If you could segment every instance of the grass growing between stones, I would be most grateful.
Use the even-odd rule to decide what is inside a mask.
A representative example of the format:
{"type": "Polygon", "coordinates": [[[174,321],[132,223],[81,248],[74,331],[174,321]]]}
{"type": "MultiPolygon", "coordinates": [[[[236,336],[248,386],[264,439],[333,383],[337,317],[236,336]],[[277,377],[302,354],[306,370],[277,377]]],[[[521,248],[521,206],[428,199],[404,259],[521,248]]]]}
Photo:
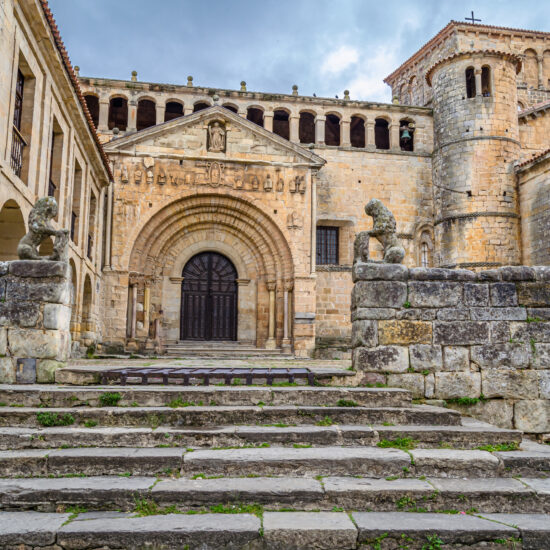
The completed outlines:
{"type": "Polygon", "coordinates": [[[294,442],[293,447],[297,449],[306,448],[310,448],[313,446],[310,444],[303,444],[295,443],[294,442]]]}
{"type": "Polygon", "coordinates": [[[118,406],[118,404],[122,397],[121,393],[115,392],[105,392],[100,395],[99,399],[99,403],[101,407],[114,407],[118,406]]]}
{"type": "Polygon", "coordinates": [[[181,408],[193,406],[203,406],[203,402],[201,400],[197,403],[192,402],[184,401],[180,398],[176,398],[166,404],[168,407],[175,408],[181,408]]]}
{"type": "Polygon", "coordinates": [[[227,446],[211,447],[210,450],[222,450],[239,449],[262,448],[268,448],[272,446],[268,443],[261,443],[257,444],[248,444],[231,446],[227,446]]]}
{"type": "Polygon", "coordinates": [[[324,418],[316,423],[317,426],[330,426],[334,424],[334,422],[329,416],[325,416],[324,418]]]}
{"type": "Polygon", "coordinates": [[[44,427],[66,426],[74,424],[75,419],[72,415],[67,413],[62,415],[58,415],[57,413],[47,412],[36,413],[37,422],[44,427]]]}
{"type": "Polygon", "coordinates": [[[484,396],[482,395],[478,398],[464,397],[445,399],[446,403],[468,406],[474,405],[480,402],[482,402],[486,400],[484,396]]]}
{"type": "Polygon", "coordinates": [[[336,405],[339,407],[358,407],[359,405],[358,403],[352,400],[340,399],[339,398],[336,405]]]}
{"type": "Polygon", "coordinates": [[[252,514],[262,519],[264,509],[262,505],[253,503],[249,504],[241,503],[235,503],[219,504],[210,506],[206,509],[191,510],[181,511],[174,505],[164,507],[160,506],[157,502],[150,498],[139,498],[135,497],[135,501],[134,512],[137,517],[142,517],[158,515],[177,514],[185,514],[189,515],[215,513],[220,514],[252,514]]]}
{"type": "Polygon", "coordinates": [[[519,450],[519,446],[517,442],[514,441],[509,443],[494,444],[489,444],[476,447],[477,450],[482,450],[492,452],[501,451],[512,451],[519,450]]]}
{"type": "Polygon", "coordinates": [[[87,420],[84,422],[84,426],[87,428],[92,428],[98,425],[98,422],[94,420],[87,420]]]}
{"type": "Polygon", "coordinates": [[[418,443],[418,441],[408,437],[402,438],[396,438],[391,440],[387,439],[383,439],[377,443],[377,446],[381,448],[395,448],[400,449],[405,451],[415,449],[418,443]]]}

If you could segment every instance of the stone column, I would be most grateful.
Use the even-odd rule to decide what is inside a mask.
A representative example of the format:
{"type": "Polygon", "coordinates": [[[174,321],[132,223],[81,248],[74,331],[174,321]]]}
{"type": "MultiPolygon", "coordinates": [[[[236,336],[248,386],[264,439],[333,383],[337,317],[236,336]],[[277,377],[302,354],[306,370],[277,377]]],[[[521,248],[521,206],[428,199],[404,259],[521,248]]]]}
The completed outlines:
{"type": "Polygon", "coordinates": [[[105,234],[106,234],[105,241],[105,267],[110,269],[111,265],[111,250],[112,228],[112,218],[113,196],[113,185],[114,184],[110,183],[107,190],[107,210],[106,223],[105,234]]]}
{"type": "Polygon", "coordinates": [[[365,126],[366,137],[365,140],[365,144],[367,148],[374,149],[376,148],[375,141],[375,121],[373,120],[367,119],[365,126]]]}
{"type": "Polygon", "coordinates": [[[275,318],[276,282],[274,281],[268,281],[266,285],[269,292],[269,314],[268,335],[268,339],[266,343],[266,349],[276,349],[275,331],[275,327],[276,317],[275,318]]]}
{"type": "Polygon", "coordinates": [[[390,149],[399,150],[400,148],[400,130],[399,121],[392,121],[389,128],[390,134],[390,149]]]}
{"type": "Polygon", "coordinates": [[[108,125],[109,103],[109,99],[99,99],[99,108],[98,131],[100,132],[104,132],[108,131],[108,125]]]}
{"type": "Polygon", "coordinates": [[[127,130],[131,132],[137,131],[137,125],[136,127],[137,119],[137,102],[131,99],[128,103],[128,121],[127,130]]]}
{"type": "Polygon", "coordinates": [[[273,111],[265,111],[264,114],[264,128],[272,133],[273,129],[273,119],[274,115],[273,111]]]}
{"type": "Polygon", "coordinates": [[[238,109],[238,113],[237,114],[245,119],[247,118],[247,109],[243,107],[242,107],[238,109]]]}
{"type": "Polygon", "coordinates": [[[538,72],[538,88],[543,90],[544,86],[543,67],[543,56],[538,55],[540,56],[537,56],[538,72]]]}
{"type": "Polygon", "coordinates": [[[481,81],[482,70],[478,68],[476,69],[475,70],[475,79],[476,93],[476,97],[478,97],[482,96],[482,79],[481,81]]]}
{"type": "Polygon", "coordinates": [[[342,119],[340,122],[340,135],[341,133],[340,145],[344,147],[351,147],[350,134],[350,119],[342,119]]]}
{"type": "Polygon", "coordinates": [[[194,113],[194,107],[193,105],[185,104],[184,107],[184,116],[186,116],[194,113]]]}
{"type": "Polygon", "coordinates": [[[283,337],[282,348],[286,351],[290,351],[291,347],[291,340],[290,336],[291,332],[290,321],[290,298],[293,287],[293,281],[286,281],[284,284],[284,306],[283,337]]]}
{"type": "Polygon", "coordinates": [[[289,120],[289,137],[291,142],[299,143],[299,122],[300,118],[299,115],[290,115],[289,120]]]}
{"type": "Polygon", "coordinates": [[[310,274],[315,273],[316,269],[316,222],[317,210],[316,187],[316,183],[315,179],[317,172],[313,172],[309,171],[306,182],[310,185],[311,193],[311,217],[310,238],[311,242],[310,253],[310,274]]]}
{"type": "Polygon", "coordinates": [[[134,340],[136,336],[137,314],[137,284],[133,284],[131,288],[132,288],[131,312],[131,318],[130,337],[134,340]]]}
{"type": "Polygon", "coordinates": [[[144,291],[144,317],[143,326],[145,335],[148,336],[149,332],[150,312],[150,286],[145,286],[144,291]]]}
{"type": "Polygon", "coordinates": [[[165,112],[165,105],[163,104],[156,104],[156,125],[160,124],[164,122],[165,112]]]}
{"type": "Polygon", "coordinates": [[[315,143],[323,145],[325,144],[325,128],[326,116],[318,115],[315,119],[315,143]]]}

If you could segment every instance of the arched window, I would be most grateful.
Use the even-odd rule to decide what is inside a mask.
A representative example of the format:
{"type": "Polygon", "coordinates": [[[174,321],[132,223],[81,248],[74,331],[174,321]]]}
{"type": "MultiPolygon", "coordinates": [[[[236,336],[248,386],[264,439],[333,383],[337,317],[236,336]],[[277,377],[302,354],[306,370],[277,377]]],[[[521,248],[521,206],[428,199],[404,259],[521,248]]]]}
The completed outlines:
{"type": "Polygon", "coordinates": [[[136,127],[138,131],[142,130],[149,127],[156,125],[156,107],[154,101],[143,99],[138,102],[136,122],[136,127]]]}
{"type": "Polygon", "coordinates": [[[263,127],[264,123],[263,116],[263,111],[260,109],[252,107],[250,107],[247,111],[247,119],[252,122],[262,127],[263,127]]]}
{"type": "Polygon", "coordinates": [[[0,261],[18,260],[17,248],[20,240],[26,233],[25,225],[21,209],[13,199],[9,199],[0,210],[0,261]]]}
{"type": "Polygon", "coordinates": [[[350,125],[350,139],[352,147],[363,148],[365,147],[365,125],[364,121],[361,117],[353,116],[352,115],[350,125]]]}
{"type": "Polygon", "coordinates": [[[122,131],[127,130],[128,116],[128,107],[126,98],[118,97],[110,99],[108,122],[108,127],[111,131],[115,127],[122,131]]]}
{"type": "Polygon", "coordinates": [[[96,231],[97,209],[97,201],[95,193],[92,190],[90,200],[88,218],[88,231],[86,247],[87,251],[87,256],[90,260],[94,260],[94,238],[96,231]]]}
{"type": "Polygon", "coordinates": [[[429,230],[423,230],[420,236],[419,243],[419,255],[418,259],[421,267],[433,267],[433,240],[431,234],[429,230]]]}
{"type": "Polygon", "coordinates": [[[422,242],[421,245],[421,267],[428,267],[430,266],[429,257],[429,250],[428,245],[426,242],[422,242]]]}
{"type": "Polygon", "coordinates": [[[472,98],[476,96],[475,72],[473,67],[468,67],[465,72],[466,90],[467,98],[472,98]]]}
{"type": "Polygon", "coordinates": [[[79,229],[81,225],[81,214],[80,216],[83,173],[82,169],[79,163],[75,160],[73,179],[73,190],[71,215],[70,226],[70,235],[73,242],[78,245],[79,243],[79,229]]]}
{"type": "Polygon", "coordinates": [[[228,110],[232,112],[237,114],[238,113],[238,109],[234,105],[228,104],[224,104],[223,107],[228,110]]]}
{"type": "Polygon", "coordinates": [[[184,113],[183,109],[183,105],[181,103],[172,101],[166,103],[165,110],[164,121],[167,122],[176,118],[182,117],[184,113]]]}
{"type": "Polygon", "coordinates": [[[91,281],[89,275],[86,275],[83,289],[82,302],[82,315],[81,332],[88,332],[92,330],[92,308],[93,298],[91,281]]]}
{"type": "Polygon", "coordinates": [[[99,100],[96,96],[88,94],[84,96],[88,110],[91,116],[94,125],[97,129],[99,118],[99,100]]]}
{"type": "Polygon", "coordinates": [[[483,66],[481,73],[481,92],[483,97],[487,97],[491,96],[491,81],[490,66],[483,66]]]}
{"type": "Polygon", "coordinates": [[[518,112],[523,110],[524,109],[524,105],[520,102],[518,102],[517,106],[518,112]]]}
{"type": "Polygon", "coordinates": [[[315,143],[315,118],[313,114],[306,112],[300,113],[299,126],[299,141],[306,144],[315,143]]]}
{"type": "Polygon", "coordinates": [[[538,88],[538,66],[537,53],[533,49],[529,49],[524,52],[524,65],[523,70],[524,80],[527,85],[531,88],[538,88]]]}
{"type": "Polygon", "coordinates": [[[208,103],[204,102],[197,102],[194,106],[193,112],[197,112],[208,108],[211,106],[208,103]]]}
{"type": "Polygon", "coordinates": [[[274,110],[273,127],[273,132],[278,135],[288,140],[290,131],[289,124],[289,115],[286,111],[282,110],[274,110]]]}
{"type": "Polygon", "coordinates": [[[326,145],[331,146],[340,146],[340,119],[337,115],[331,114],[326,115],[325,128],[325,141],[326,145]]]}
{"type": "Polygon", "coordinates": [[[400,149],[404,151],[414,151],[414,124],[406,119],[402,119],[404,120],[400,120],[399,127],[400,145],[400,149]]]}
{"type": "Polygon", "coordinates": [[[389,124],[387,120],[379,118],[375,119],[375,143],[376,149],[380,149],[387,150],[390,148],[389,131],[389,124]]]}

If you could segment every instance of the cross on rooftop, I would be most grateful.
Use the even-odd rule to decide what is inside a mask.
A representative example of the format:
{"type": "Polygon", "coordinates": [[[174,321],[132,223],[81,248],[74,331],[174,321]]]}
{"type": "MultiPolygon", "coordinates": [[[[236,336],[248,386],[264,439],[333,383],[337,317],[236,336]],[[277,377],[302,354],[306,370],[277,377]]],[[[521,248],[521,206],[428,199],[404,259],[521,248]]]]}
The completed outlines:
{"type": "Polygon", "coordinates": [[[470,23],[481,22],[481,19],[476,19],[473,11],[471,11],[471,16],[469,17],[467,17],[464,19],[472,22],[470,23]]]}

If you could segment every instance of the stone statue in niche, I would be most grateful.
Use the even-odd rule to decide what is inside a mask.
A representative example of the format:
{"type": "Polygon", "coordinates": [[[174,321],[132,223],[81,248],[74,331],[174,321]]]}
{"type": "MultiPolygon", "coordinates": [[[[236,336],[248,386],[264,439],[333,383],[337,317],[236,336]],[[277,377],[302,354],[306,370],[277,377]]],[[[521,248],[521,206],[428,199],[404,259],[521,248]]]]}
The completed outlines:
{"type": "Polygon", "coordinates": [[[303,225],[302,217],[297,212],[293,211],[287,215],[287,227],[290,229],[300,229],[303,225]]]}
{"type": "Polygon", "coordinates": [[[142,181],[142,171],[138,169],[134,173],[134,183],[136,184],[140,184],[142,181]]]}
{"type": "Polygon", "coordinates": [[[264,184],[264,190],[267,191],[272,191],[273,189],[273,182],[272,182],[270,174],[267,174],[264,184]]]}
{"type": "Polygon", "coordinates": [[[58,214],[58,206],[54,197],[39,198],[29,215],[29,231],[19,242],[17,250],[20,259],[25,260],[46,260],[68,262],[68,245],[70,233],[68,229],[55,230],[49,222],[58,214]],[[49,237],[55,237],[53,252],[50,256],[46,257],[40,256],[38,252],[38,248],[42,242],[49,237]]]}
{"type": "Polygon", "coordinates": [[[305,192],[305,181],[303,176],[299,176],[297,175],[291,185],[290,192],[294,193],[298,193],[304,194],[305,192]]]}
{"type": "Polygon", "coordinates": [[[374,237],[379,241],[383,248],[383,262],[388,263],[401,263],[405,255],[405,251],[396,235],[396,222],[394,216],[386,206],[378,199],[371,199],[365,207],[365,213],[373,218],[373,227],[371,230],[358,233],[355,240],[354,249],[354,263],[359,262],[375,262],[369,258],[369,245],[370,237],[374,237]]]}
{"type": "Polygon", "coordinates": [[[160,185],[164,185],[166,182],[166,177],[165,173],[161,172],[160,171],[157,177],[157,184],[160,185]]]}
{"type": "Polygon", "coordinates": [[[146,177],[146,183],[149,184],[153,184],[154,179],[154,175],[152,170],[147,170],[146,177]]]}
{"type": "Polygon", "coordinates": [[[259,188],[259,180],[257,176],[253,176],[253,177],[251,181],[252,189],[256,189],[255,190],[259,188]]]}
{"type": "Polygon", "coordinates": [[[209,125],[208,130],[208,151],[213,152],[225,152],[225,140],[226,134],[225,130],[217,120],[209,125]]]}
{"type": "Polygon", "coordinates": [[[240,174],[236,174],[234,178],[235,188],[238,189],[242,189],[244,186],[244,182],[243,178],[240,174]]]}
{"type": "Polygon", "coordinates": [[[276,190],[278,192],[283,192],[284,190],[284,180],[280,175],[277,181],[276,190]]]}
{"type": "Polygon", "coordinates": [[[126,165],[125,164],[122,168],[121,175],[121,182],[124,183],[128,183],[129,179],[128,174],[128,170],[126,165]]]}

